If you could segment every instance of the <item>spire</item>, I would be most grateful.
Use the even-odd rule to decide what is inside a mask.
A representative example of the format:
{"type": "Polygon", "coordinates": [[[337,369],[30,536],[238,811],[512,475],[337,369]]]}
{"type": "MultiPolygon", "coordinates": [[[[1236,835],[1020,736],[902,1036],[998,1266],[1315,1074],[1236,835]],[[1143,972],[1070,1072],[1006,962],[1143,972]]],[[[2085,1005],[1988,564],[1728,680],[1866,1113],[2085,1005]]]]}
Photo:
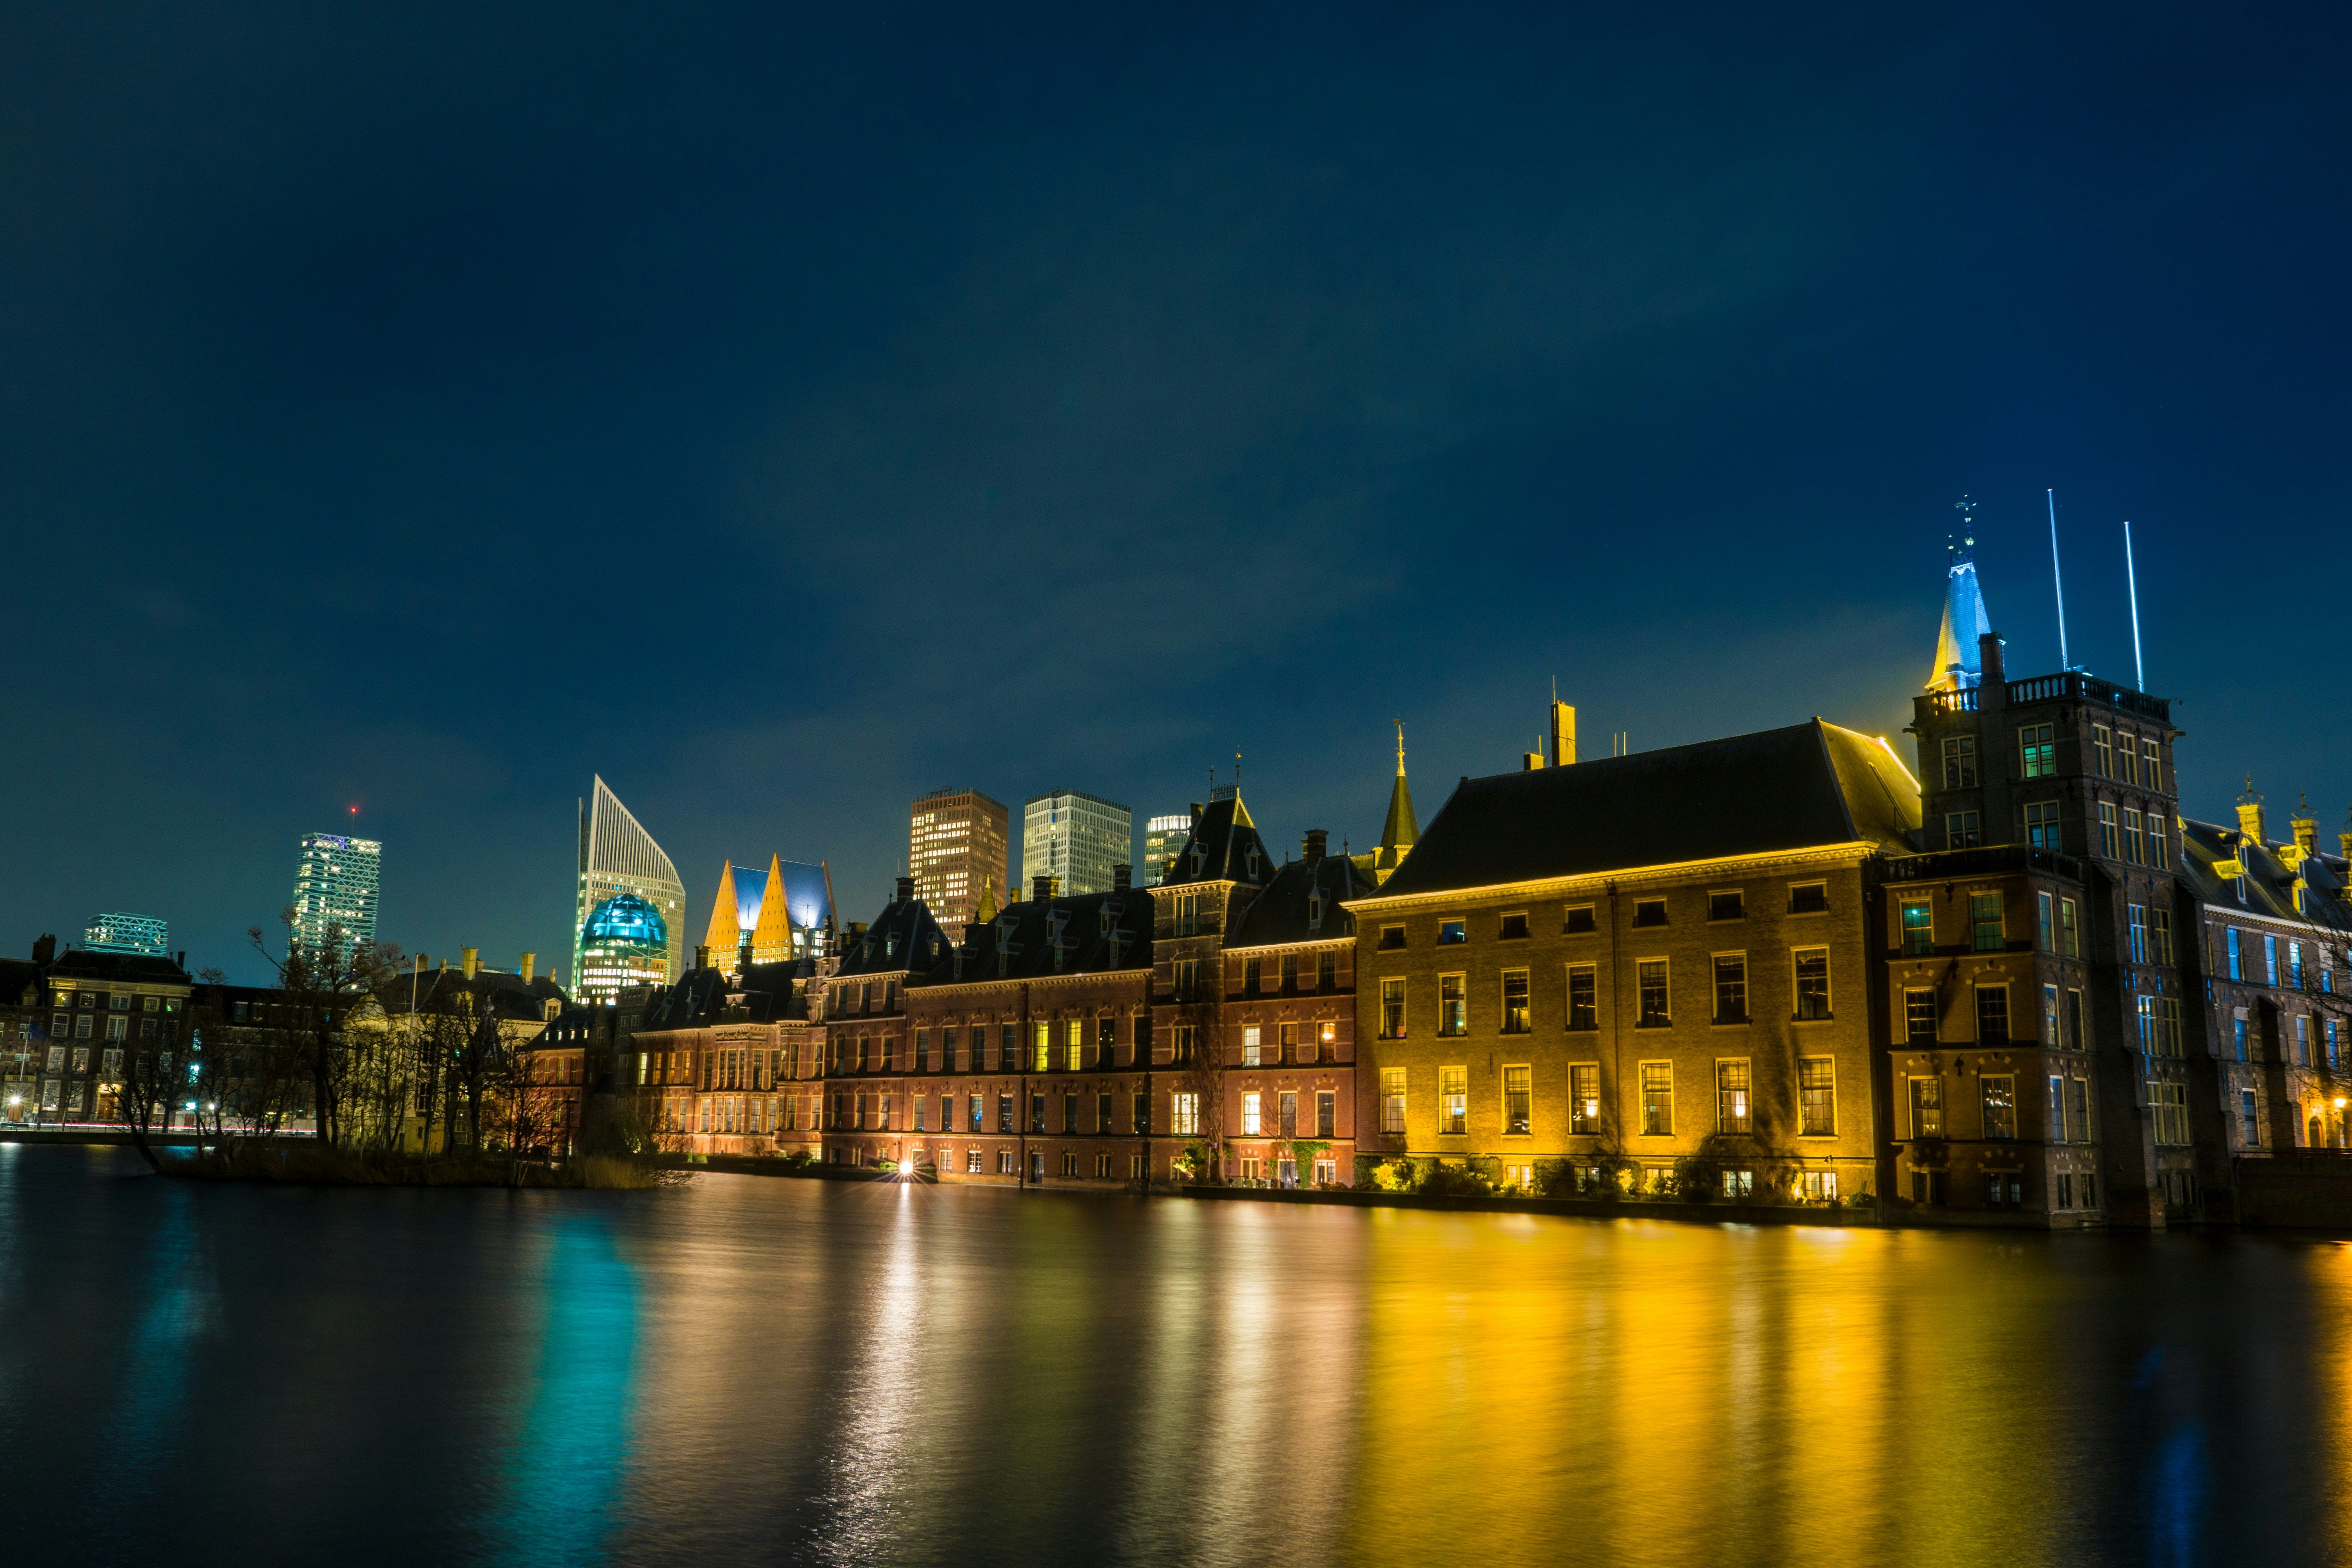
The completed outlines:
{"type": "Polygon", "coordinates": [[[1927,690],[1972,690],[1979,682],[1981,672],[1979,637],[1991,631],[1973,559],[1973,534],[1968,520],[1976,504],[1965,498],[1955,506],[1962,513],[1963,531],[1958,542],[1950,547],[1952,559],[1948,573],[1947,597],[1927,690]]]}
{"type": "Polygon", "coordinates": [[[972,919],[974,924],[986,924],[992,922],[996,919],[999,911],[993,884],[992,874],[984,876],[982,889],[972,919]]]}
{"type": "Polygon", "coordinates": [[[1402,861],[1418,839],[1418,825],[1405,771],[1402,721],[1397,721],[1398,747],[1398,766],[1379,848],[1372,857],[1372,869],[1376,881],[1384,879],[1402,861]]]}

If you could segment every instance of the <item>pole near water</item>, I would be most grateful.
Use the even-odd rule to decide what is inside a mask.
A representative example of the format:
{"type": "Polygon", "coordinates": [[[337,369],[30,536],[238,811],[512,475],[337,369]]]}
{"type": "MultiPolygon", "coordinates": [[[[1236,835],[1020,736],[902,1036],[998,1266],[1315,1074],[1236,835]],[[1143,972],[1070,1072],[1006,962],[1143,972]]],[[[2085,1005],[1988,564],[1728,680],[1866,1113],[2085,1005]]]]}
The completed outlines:
{"type": "Polygon", "coordinates": [[[2146,686],[2141,656],[2141,648],[2137,604],[2136,579],[2129,523],[2127,519],[2124,523],[2129,596],[2134,642],[2136,683],[2137,689],[2145,691],[2146,686]]]}
{"type": "Polygon", "coordinates": [[[2048,499],[2053,569],[2053,586],[2056,597],[2059,633],[2061,644],[2061,668],[2071,671],[2073,668],[2068,656],[2063,594],[2063,581],[2060,570],[2058,539],[2055,523],[2054,488],[2045,490],[2048,499]]]}

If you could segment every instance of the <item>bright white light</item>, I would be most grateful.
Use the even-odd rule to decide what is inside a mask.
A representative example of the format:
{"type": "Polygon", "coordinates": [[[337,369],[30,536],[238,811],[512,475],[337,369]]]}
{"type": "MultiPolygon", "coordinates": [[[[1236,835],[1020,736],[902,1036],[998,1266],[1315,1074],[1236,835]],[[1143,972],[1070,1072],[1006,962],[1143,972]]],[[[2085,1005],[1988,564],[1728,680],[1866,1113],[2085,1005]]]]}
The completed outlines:
{"type": "Polygon", "coordinates": [[[902,1159],[898,1163],[898,1173],[905,1175],[911,1174],[914,1169],[914,1162],[910,1159],[902,1159]]]}

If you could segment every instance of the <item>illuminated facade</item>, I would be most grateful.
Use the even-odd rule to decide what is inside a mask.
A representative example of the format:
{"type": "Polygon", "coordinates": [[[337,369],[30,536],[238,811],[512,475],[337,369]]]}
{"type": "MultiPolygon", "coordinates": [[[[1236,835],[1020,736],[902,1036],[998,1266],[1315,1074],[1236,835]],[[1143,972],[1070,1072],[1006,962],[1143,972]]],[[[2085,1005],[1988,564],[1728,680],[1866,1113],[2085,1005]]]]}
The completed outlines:
{"type": "Polygon", "coordinates": [[[1159,886],[1168,865],[1188,837],[1194,813],[1155,816],[1147,820],[1139,877],[1140,884],[1146,887],[1159,886]]]}
{"type": "Polygon", "coordinates": [[[320,832],[302,838],[292,900],[294,918],[289,944],[316,951],[326,940],[331,925],[340,931],[345,952],[373,942],[376,938],[381,864],[381,843],[320,832]]]}
{"type": "Polygon", "coordinates": [[[824,952],[833,920],[828,870],[823,864],[787,863],[773,856],[765,871],[730,862],[722,866],[712,913],[703,943],[711,962],[730,976],[740,971],[742,950],[749,949],[752,964],[785,963],[824,952]]]}
{"type": "Polygon", "coordinates": [[[700,1154],[768,1155],[818,1154],[822,1030],[810,1007],[812,984],[820,999],[831,960],[804,958],[790,963],[756,964],[740,975],[698,967],[652,998],[617,1057],[616,1087],[633,1107],[635,1122],[668,1149],[700,1154]]]}
{"type": "Polygon", "coordinates": [[[87,951],[163,957],[168,954],[168,925],[163,918],[119,912],[94,915],[86,924],[82,947],[87,951]]]}
{"type": "Polygon", "coordinates": [[[1031,798],[1024,805],[1023,882],[1033,887],[1039,877],[1052,877],[1063,892],[1073,895],[1110,891],[1114,866],[1132,864],[1132,819],[1128,807],[1082,792],[1060,790],[1031,798]]]}
{"type": "Polygon", "coordinates": [[[583,1001],[610,1003],[626,987],[662,985],[667,980],[672,940],[666,921],[650,900],[633,892],[614,895],[594,908],[583,928],[579,974],[572,994],[583,1001]]]}
{"type": "Polygon", "coordinates": [[[1001,901],[1008,896],[1009,813],[1006,806],[974,789],[941,789],[916,798],[910,808],[908,869],[914,881],[915,893],[946,931],[958,932],[976,917],[984,899],[1001,901]]]}
{"type": "Polygon", "coordinates": [[[586,929],[593,912],[615,895],[627,892],[642,900],[657,913],[667,937],[660,972],[653,983],[664,984],[683,973],[686,893],[670,859],[599,776],[594,779],[592,800],[581,804],[572,978],[576,994],[584,973],[586,929]]]}

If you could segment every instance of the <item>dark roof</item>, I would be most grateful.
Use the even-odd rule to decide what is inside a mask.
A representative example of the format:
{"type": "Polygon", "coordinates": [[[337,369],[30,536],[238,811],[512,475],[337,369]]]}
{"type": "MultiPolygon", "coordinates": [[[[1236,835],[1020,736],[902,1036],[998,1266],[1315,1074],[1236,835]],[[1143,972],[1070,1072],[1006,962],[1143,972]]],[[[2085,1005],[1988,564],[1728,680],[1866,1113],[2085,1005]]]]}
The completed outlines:
{"type": "Polygon", "coordinates": [[[1226,786],[1212,793],[1219,795],[1195,818],[1185,844],[1171,859],[1158,886],[1164,888],[1192,883],[1225,880],[1260,882],[1269,876],[1275,865],[1234,787],[1226,786]]]}
{"type": "Polygon", "coordinates": [[[1816,719],[1803,724],[1679,747],[1463,781],[1378,896],[1402,896],[1859,841],[1905,854],[1921,816],[1916,787],[1883,742],[1816,719]]]}
{"type": "Polygon", "coordinates": [[[0,959],[0,1006],[31,1005],[37,1000],[37,988],[41,974],[41,966],[28,960],[0,959]]]}
{"type": "Polygon", "coordinates": [[[967,926],[965,942],[926,973],[924,983],[934,984],[1148,970],[1151,966],[1154,910],[1151,894],[1139,888],[1010,903],[992,921],[967,926]]]}
{"type": "Polygon", "coordinates": [[[1264,890],[1252,899],[1237,921],[1229,923],[1228,946],[1252,947],[1320,941],[1351,936],[1354,918],[1343,908],[1343,901],[1372,895],[1376,885],[1346,856],[1326,854],[1315,858],[1285,863],[1264,890]]]}
{"type": "Polygon", "coordinates": [[[951,945],[921,900],[909,897],[890,901],[863,934],[845,938],[839,978],[915,971],[928,971],[944,958],[951,945]]]}
{"type": "Polygon", "coordinates": [[[189,984],[192,978],[175,961],[161,956],[70,949],[59,953],[47,970],[49,979],[89,980],[124,984],[189,984]]]}
{"type": "Polygon", "coordinates": [[[2352,915],[2340,898],[2347,878],[2345,858],[2318,853],[2303,859],[2299,873],[2280,858],[2280,846],[2258,844],[2239,829],[2183,818],[2181,877],[2198,900],[2221,907],[2243,909],[2252,914],[2309,924],[2335,931],[2352,933],[2352,915]],[[2241,859],[2246,871],[2244,900],[2240,900],[2235,881],[2219,878],[2212,869],[2215,861],[2241,859]],[[2308,889],[2304,910],[2294,909],[2293,885],[2300,873],[2308,889]]]}
{"type": "Polygon", "coordinates": [[[472,995],[477,1008],[491,1011],[503,1018],[544,1020],[549,1001],[568,1005],[568,994],[550,978],[541,974],[527,982],[513,973],[480,970],[469,980],[461,968],[451,967],[400,975],[375,989],[373,997],[388,1015],[410,1011],[432,1012],[449,1009],[460,995],[472,995]]]}

